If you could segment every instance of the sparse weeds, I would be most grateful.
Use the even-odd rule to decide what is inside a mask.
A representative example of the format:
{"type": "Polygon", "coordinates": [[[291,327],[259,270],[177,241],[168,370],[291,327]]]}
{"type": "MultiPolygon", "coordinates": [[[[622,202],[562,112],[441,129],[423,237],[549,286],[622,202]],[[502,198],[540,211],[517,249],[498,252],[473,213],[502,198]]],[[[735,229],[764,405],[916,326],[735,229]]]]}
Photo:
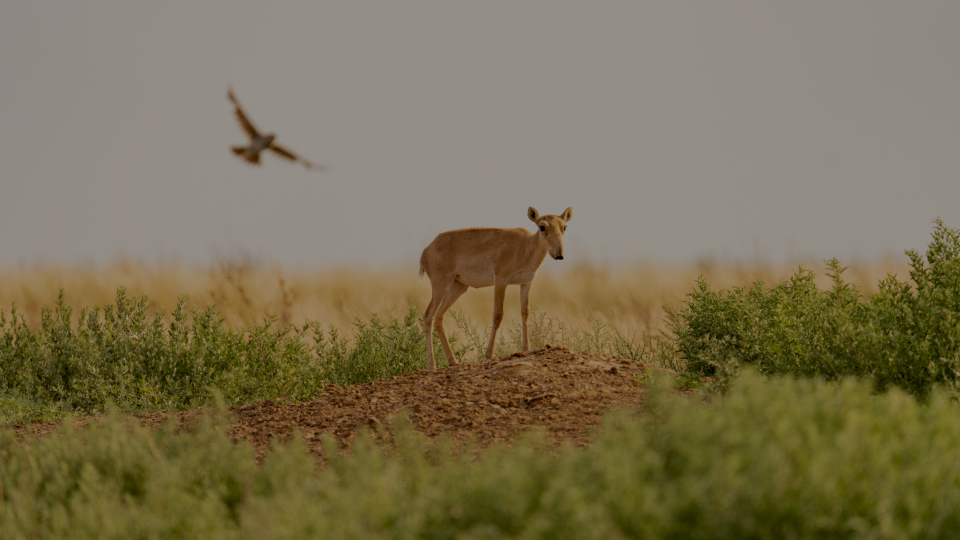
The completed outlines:
{"type": "MultiPolygon", "coordinates": [[[[677,355],[667,337],[663,335],[653,336],[642,334],[638,337],[621,331],[606,324],[598,317],[592,314],[588,316],[589,328],[572,329],[561,320],[549,317],[543,312],[532,310],[528,322],[528,341],[531,349],[538,349],[547,345],[616,356],[675,370],[677,363],[677,355]]],[[[489,338],[489,326],[481,334],[476,323],[472,322],[462,311],[454,308],[448,312],[464,337],[459,348],[453,347],[458,357],[471,361],[483,359],[489,338]]],[[[502,324],[494,352],[495,356],[504,356],[522,350],[522,329],[519,321],[502,324]]]]}

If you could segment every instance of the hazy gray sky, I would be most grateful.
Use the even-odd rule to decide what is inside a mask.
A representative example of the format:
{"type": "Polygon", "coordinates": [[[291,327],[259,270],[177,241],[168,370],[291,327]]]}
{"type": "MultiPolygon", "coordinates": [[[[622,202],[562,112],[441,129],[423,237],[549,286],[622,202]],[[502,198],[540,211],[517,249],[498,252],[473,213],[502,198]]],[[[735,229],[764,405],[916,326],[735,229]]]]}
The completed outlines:
{"type": "Polygon", "coordinates": [[[206,263],[216,251],[245,250],[285,264],[416,264],[421,251],[439,231],[470,226],[528,227],[527,206],[552,214],[575,208],[567,237],[566,259],[690,261],[699,258],[870,258],[926,246],[934,217],[960,228],[960,2],[851,1],[753,2],[543,2],[166,1],[160,2],[8,0],[0,5],[0,264],[110,261],[119,255],[206,263]],[[259,128],[277,132],[279,143],[331,169],[319,175],[269,155],[258,170],[231,156],[227,146],[244,142],[224,93],[229,83],[259,128]]]}

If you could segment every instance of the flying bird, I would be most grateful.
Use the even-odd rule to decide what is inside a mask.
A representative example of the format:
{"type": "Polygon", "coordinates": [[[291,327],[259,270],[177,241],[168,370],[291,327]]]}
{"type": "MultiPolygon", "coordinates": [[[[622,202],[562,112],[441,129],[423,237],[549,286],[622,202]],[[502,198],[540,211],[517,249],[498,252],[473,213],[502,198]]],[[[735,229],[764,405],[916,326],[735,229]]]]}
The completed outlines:
{"type": "Polygon", "coordinates": [[[241,106],[230,88],[228,88],[227,96],[234,105],[236,118],[241,128],[249,138],[249,142],[246,146],[238,145],[230,147],[233,153],[251,164],[260,166],[260,154],[265,150],[269,150],[282,157],[291,161],[299,161],[308,169],[326,170],[323,165],[315,164],[300,157],[275,143],[276,134],[270,133],[261,134],[255,127],[244,112],[241,106]]]}

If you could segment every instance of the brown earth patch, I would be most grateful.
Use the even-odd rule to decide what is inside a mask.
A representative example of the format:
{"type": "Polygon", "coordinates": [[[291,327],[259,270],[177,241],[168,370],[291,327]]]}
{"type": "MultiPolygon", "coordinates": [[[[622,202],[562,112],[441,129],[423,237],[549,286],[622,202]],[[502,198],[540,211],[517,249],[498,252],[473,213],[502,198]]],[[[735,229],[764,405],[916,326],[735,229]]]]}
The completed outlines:
{"type": "MultiPolygon", "coordinates": [[[[432,371],[420,371],[399,377],[350,386],[328,386],[326,395],[313,401],[281,405],[269,400],[253,404],[231,407],[235,422],[228,432],[232,438],[249,440],[255,447],[258,461],[268,452],[271,438],[287,439],[296,429],[301,432],[310,451],[319,457],[323,454],[319,437],[325,432],[331,433],[341,446],[346,446],[363,429],[385,424],[405,411],[413,427],[432,439],[445,434],[459,444],[474,438],[479,446],[514,440],[523,430],[543,425],[552,441],[567,441],[582,445],[588,443],[604,411],[625,406],[636,406],[644,401],[644,391],[635,378],[646,366],[627,359],[549,347],[529,352],[432,371]]],[[[30,432],[39,436],[56,429],[56,424],[38,424],[18,429],[20,435],[30,432]]],[[[136,416],[142,423],[149,426],[161,426],[169,415],[158,413],[136,416]]],[[[177,414],[184,425],[197,415],[197,410],[177,414]]],[[[79,427],[86,425],[87,420],[78,418],[79,427]]]]}

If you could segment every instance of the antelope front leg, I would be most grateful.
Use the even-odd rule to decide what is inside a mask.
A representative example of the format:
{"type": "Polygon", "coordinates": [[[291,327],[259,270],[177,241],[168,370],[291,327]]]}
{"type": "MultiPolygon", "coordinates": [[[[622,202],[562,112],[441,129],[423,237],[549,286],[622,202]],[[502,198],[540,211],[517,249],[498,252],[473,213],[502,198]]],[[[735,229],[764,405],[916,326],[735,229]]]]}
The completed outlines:
{"type": "Polygon", "coordinates": [[[522,352],[528,352],[529,348],[527,327],[527,323],[529,312],[529,294],[531,283],[521,284],[520,294],[521,292],[521,315],[522,337],[522,352]]]}
{"type": "Polygon", "coordinates": [[[490,360],[493,356],[494,347],[497,332],[503,317],[503,305],[507,283],[507,280],[496,280],[494,288],[494,305],[492,326],[490,338],[485,357],[490,360]]]}
{"type": "Polygon", "coordinates": [[[433,306],[433,302],[431,302],[424,314],[423,321],[425,340],[427,364],[427,370],[435,370],[435,361],[433,353],[433,345],[432,336],[434,324],[434,315],[435,309],[433,306]]]}

